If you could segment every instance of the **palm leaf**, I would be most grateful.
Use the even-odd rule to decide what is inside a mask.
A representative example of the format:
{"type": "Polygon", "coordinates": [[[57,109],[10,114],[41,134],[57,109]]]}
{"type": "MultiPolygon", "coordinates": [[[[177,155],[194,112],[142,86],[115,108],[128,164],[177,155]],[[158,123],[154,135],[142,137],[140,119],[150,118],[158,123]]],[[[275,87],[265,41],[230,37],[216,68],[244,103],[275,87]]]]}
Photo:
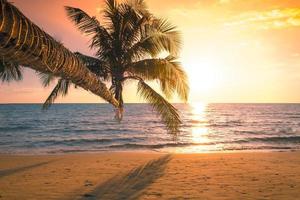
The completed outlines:
{"type": "Polygon", "coordinates": [[[97,50],[97,51],[96,55],[101,59],[108,59],[112,51],[112,40],[111,36],[105,28],[101,26],[100,25],[97,29],[96,27],[95,33],[91,40],[89,47],[92,49],[96,48],[97,50]]]}
{"type": "Polygon", "coordinates": [[[145,58],[145,56],[155,57],[159,54],[165,51],[170,53],[172,55],[178,55],[179,51],[181,47],[181,38],[180,33],[176,30],[176,26],[174,26],[166,20],[153,18],[149,23],[143,25],[141,32],[141,36],[140,40],[133,45],[132,46],[126,55],[132,59],[138,59],[145,58]]]}
{"type": "Polygon", "coordinates": [[[177,27],[171,24],[168,20],[164,19],[154,19],[151,26],[150,33],[146,33],[146,37],[151,36],[147,39],[154,40],[157,44],[157,45],[164,49],[165,51],[169,52],[174,55],[178,54],[181,47],[181,39],[180,34],[177,30],[176,31],[177,27]]]}
{"type": "Polygon", "coordinates": [[[82,61],[88,69],[99,77],[105,80],[109,77],[109,72],[110,70],[106,62],[103,61],[93,57],[82,54],[78,52],[76,52],[75,55],[82,60],[82,61]]]}
{"type": "Polygon", "coordinates": [[[98,20],[94,17],[90,17],[87,13],[82,10],[81,9],[67,6],[65,6],[65,9],[69,18],[73,21],[79,30],[86,34],[94,34],[96,29],[98,28],[100,24],[98,20]]]}
{"type": "Polygon", "coordinates": [[[189,89],[188,80],[187,76],[185,72],[182,68],[179,62],[177,62],[175,57],[169,56],[164,59],[147,59],[139,61],[134,63],[129,67],[129,71],[130,71],[134,74],[139,76],[146,80],[159,80],[161,88],[166,97],[170,98],[175,91],[178,95],[184,102],[188,100],[189,89]]]}
{"type": "Polygon", "coordinates": [[[138,42],[140,37],[141,37],[141,30],[144,25],[145,24],[149,22],[151,14],[148,12],[146,7],[145,6],[143,1],[135,0],[137,1],[129,1],[132,3],[128,4],[129,3],[124,3],[120,4],[119,13],[120,11],[122,19],[121,22],[121,36],[120,40],[123,44],[123,46],[126,50],[127,51],[134,43],[138,42]]]}
{"type": "Polygon", "coordinates": [[[43,87],[48,87],[54,80],[55,82],[55,78],[56,78],[53,74],[47,73],[37,72],[38,75],[42,83],[43,87]]]}
{"type": "Polygon", "coordinates": [[[112,39],[109,33],[106,29],[105,27],[101,26],[99,21],[94,17],[89,16],[87,13],[82,10],[78,8],[70,7],[66,6],[65,9],[69,18],[72,20],[80,31],[88,35],[92,35],[90,46],[90,48],[98,48],[97,52],[97,56],[102,59],[103,59],[112,51],[110,51],[112,46],[111,41],[112,39]]]}
{"type": "Polygon", "coordinates": [[[169,132],[170,133],[175,134],[179,133],[179,129],[181,124],[181,122],[177,109],[154,90],[142,80],[140,80],[138,84],[138,94],[140,94],[144,99],[150,103],[153,108],[157,111],[159,115],[161,115],[162,120],[166,125],[169,132]]]}
{"type": "Polygon", "coordinates": [[[67,95],[69,88],[71,84],[71,82],[70,80],[66,80],[61,78],[62,79],[59,79],[56,85],[46,100],[43,105],[43,110],[45,110],[49,108],[54,102],[59,95],[63,96],[67,95]]]}
{"type": "Polygon", "coordinates": [[[4,61],[5,60],[0,60],[0,78],[2,82],[9,82],[13,80],[15,81],[19,81],[22,80],[23,76],[22,77],[22,72],[21,68],[17,63],[4,61]]]}
{"type": "Polygon", "coordinates": [[[118,4],[116,0],[106,0],[106,6],[107,6],[105,10],[107,11],[105,12],[108,12],[112,14],[114,14],[114,11],[118,8],[118,4]]]}
{"type": "Polygon", "coordinates": [[[143,0],[129,0],[125,3],[128,5],[139,14],[143,16],[147,16],[151,15],[148,9],[145,1],[143,0]]]}
{"type": "Polygon", "coordinates": [[[119,5],[116,0],[106,0],[106,7],[104,11],[104,18],[105,18],[107,22],[106,25],[108,26],[109,30],[112,34],[118,35],[120,30],[120,27],[121,15],[119,11],[119,5]]]}

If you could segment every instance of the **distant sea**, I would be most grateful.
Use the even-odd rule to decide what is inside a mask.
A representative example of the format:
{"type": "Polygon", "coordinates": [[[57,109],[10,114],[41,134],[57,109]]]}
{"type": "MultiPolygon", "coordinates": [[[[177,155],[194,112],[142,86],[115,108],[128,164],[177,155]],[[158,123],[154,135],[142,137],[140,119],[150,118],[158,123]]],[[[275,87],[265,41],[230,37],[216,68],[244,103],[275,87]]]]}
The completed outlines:
{"type": "Polygon", "coordinates": [[[157,116],[147,104],[126,104],[124,119],[120,124],[113,119],[114,114],[112,106],[105,104],[55,104],[47,111],[42,111],[40,104],[0,104],[0,153],[40,154],[49,153],[116,151],[123,151],[150,150],[172,152],[208,152],[238,150],[265,151],[296,150],[300,149],[300,104],[202,104],[175,104],[182,116],[183,124],[181,132],[178,136],[169,135],[157,116]]]}

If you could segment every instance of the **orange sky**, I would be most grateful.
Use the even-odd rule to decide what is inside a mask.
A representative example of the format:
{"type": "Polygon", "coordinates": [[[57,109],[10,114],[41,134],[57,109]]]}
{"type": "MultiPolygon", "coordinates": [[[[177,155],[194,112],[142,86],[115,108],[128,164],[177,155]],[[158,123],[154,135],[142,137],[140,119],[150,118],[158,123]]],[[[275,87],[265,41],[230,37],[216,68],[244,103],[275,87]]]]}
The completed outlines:
{"type": "MultiPolygon", "coordinates": [[[[191,91],[190,102],[300,102],[300,0],[294,0],[171,0],[146,0],[152,12],[159,16],[165,17],[178,26],[182,33],[184,42],[181,56],[181,60],[190,78],[191,91]]],[[[79,51],[83,53],[92,55],[88,48],[88,39],[81,35],[67,18],[63,9],[64,5],[79,7],[92,15],[99,16],[98,12],[103,8],[103,2],[99,0],[14,0],[15,5],[28,17],[35,23],[57,39],[63,42],[66,47],[73,51],[79,51]]],[[[6,84],[0,84],[0,103],[43,102],[51,90],[43,88],[34,72],[30,70],[25,70],[25,76],[22,82],[6,84]]],[[[66,98],[59,98],[58,102],[102,102],[98,97],[82,90],[72,90],[66,98]]],[[[125,102],[139,102],[140,100],[134,93],[135,85],[129,85],[125,91],[125,102]]]]}

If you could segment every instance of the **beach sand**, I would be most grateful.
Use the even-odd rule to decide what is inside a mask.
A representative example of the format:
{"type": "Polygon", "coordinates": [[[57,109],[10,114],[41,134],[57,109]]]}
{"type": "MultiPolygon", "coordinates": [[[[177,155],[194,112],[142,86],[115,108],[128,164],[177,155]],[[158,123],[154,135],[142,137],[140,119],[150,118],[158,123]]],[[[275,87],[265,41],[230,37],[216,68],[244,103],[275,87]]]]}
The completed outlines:
{"type": "Polygon", "coordinates": [[[224,153],[192,154],[172,154],[137,152],[117,152],[113,153],[77,154],[53,155],[0,155],[0,199],[91,199],[294,199],[300,199],[300,152],[268,152],[224,153]]]}

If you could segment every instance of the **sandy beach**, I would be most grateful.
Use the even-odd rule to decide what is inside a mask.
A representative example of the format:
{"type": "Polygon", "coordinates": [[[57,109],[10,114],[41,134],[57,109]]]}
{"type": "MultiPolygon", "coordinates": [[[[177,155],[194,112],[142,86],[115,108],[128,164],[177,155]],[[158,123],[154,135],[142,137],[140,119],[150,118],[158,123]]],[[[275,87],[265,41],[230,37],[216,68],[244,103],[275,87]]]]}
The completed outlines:
{"type": "Polygon", "coordinates": [[[300,152],[266,152],[190,154],[169,154],[145,152],[136,153],[125,152],[82,154],[46,155],[0,155],[0,199],[131,199],[300,199],[300,152]]]}

